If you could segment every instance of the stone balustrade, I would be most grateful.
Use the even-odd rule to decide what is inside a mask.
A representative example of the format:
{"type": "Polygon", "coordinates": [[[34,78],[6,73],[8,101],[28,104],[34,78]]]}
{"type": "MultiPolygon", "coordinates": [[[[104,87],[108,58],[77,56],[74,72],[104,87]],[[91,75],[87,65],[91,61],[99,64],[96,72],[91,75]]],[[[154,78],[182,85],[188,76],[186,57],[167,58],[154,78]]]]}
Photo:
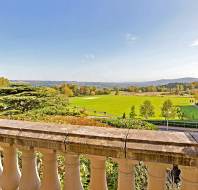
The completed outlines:
{"type": "Polygon", "coordinates": [[[182,133],[184,132],[169,132],[107,128],[83,126],[63,125],[22,121],[4,120],[0,120],[0,145],[2,152],[3,164],[0,164],[0,186],[2,190],[59,190],[61,189],[57,165],[57,154],[61,154],[65,156],[65,165],[66,169],[64,179],[64,190],[83,190],[82,183],[81,185],[79,166],[80,168],[79,155],[85,155],[90,161],[90,167],[91,171],[90,178],[90,190],[107,190],[106,174],[105,169],[105,160],[109,157],[119,164],[118,186],[118,190],[134,190],[134,167],[139,161],[143,161],[148,166],[148,190],[165,190],[166,173],[167,167],[171,168],[173,164],[178,166],[181,170],[182,190],[198,190],[198,134],[194,132],[182,133]],[[37,169],[35,151],[43,153],[43,175],[42,180],[40,180],[37,169]],[[17,152],[19,149],[22,153],[22,168],[20,172],[18,164],[17,152]]]}

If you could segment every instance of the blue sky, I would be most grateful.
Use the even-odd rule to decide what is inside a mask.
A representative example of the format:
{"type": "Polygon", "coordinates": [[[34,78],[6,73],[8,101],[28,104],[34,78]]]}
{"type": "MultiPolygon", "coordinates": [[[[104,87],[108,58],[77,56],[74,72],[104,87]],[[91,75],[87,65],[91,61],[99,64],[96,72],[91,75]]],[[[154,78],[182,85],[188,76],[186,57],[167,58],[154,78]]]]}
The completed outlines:
{"type": "Polygon", "coordinates": [[[137,81],[152,80],[164,78],[193,77],[198,77],[198,0],[79,0],[36,0],[32,1],[22,0],[0,0],[0,76],[4,76],[10,79],[64,80],[93,81],[137,81]]]}

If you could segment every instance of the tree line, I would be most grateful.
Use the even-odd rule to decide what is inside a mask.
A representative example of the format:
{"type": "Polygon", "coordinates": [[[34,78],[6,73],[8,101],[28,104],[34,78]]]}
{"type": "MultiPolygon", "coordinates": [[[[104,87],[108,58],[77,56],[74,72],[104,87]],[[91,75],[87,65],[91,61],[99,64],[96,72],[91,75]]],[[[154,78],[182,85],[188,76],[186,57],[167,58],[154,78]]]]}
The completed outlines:
{"type": "Polygon", "coordinates": [[[133,92],[137,93],[146,92],[166,92],[170,94],[172,94],[181,95],[186,93],[189,94],[193,92],[194,90],[198,90],[198,82],[194,82],[190,83],[170,83],[166,85],[152,86],[141,87],[135,86],[130,86],[126,88],[121,88],[118,90],[122,91],[133,92]]]}
{"type": "MultiPolygon", "coordinates": [[[[55,94],[59,93],[64,95],[68,97],[77,96],[81,96],[98,95],[107,95],[111,93],[111,89],[107,88],[97,88],[94,86],[80,86],[75,84],[71,84],[63,83],[63,84],[51,87],[39,87],[46,90],[46,88],[49,93],[55,94]]],[[[13,91],[13,87],[22,86],[23,84],[19,84],[18,85],[14,83],[9,82],[9,80],[3,77],[0,77],[0,88],[2,88],[6,87],[6,88],[1,90],[4,91],[9,91],[9,89],[5,89],[8,87],[11,87],[13,91]]],[[[24,86],[28,86],[28,84],[24,84],[24,85],[24,86]]]]}
{"type": "Polygon", "coordinates": [[[75,84],[66,84],[66,83],[55,87],[55,89],[59,91],[60,93],[65,95],[69,97],[76,96],[86,96],[93,95],[91,96],[98,95],[107,95],[111,93],[111,89],[107,88],[97,88],[94,86],[79,86],[75,84]]]}
{"type": "MultiPolygon", "coordinates": [[[[119,95],[121,90],[122,91],[138,93],[151,92],[163,92],[167,94],[183,95],[187,94],[190,95],[194,95],[195,99],[198,101],[198,82],[194,82],[190,83],[171,83],[166,85],[154,86],[141,87],[135,86],[130,86],[126,88],[120,88],[116,87],[112,88],[98,88],[94,86],[80,86],[76,84],[71,84],[63,83],[63,84],[51,87],[48,87],[48,90],[54,93],[59,93],[64,95],[68,97],[77,96],[87,96],[92,95],[90,96],[99,95],[107,95],[112,93],[110,92],[114,92],[115,95],[119,95]]],[[[0,88],[4,88],[17,86],[17,84],[13,83],[12,83],[7,79],[3,77],[0,77],[0,88]]],[[[8,89],[4,89],[5,91],[8,89]]]]}
{"type": "MultiPolygon", "coordinates": [[[[173,118],[177,117],[182,120],[184,119],[184,114],[181,109],[180,107],[175,107],[172,102],[172,101],[168,99],[169,100],[164,101],[164,102],[161,108],[161,116],[165,118],[165,120],[168,120],[169,118],[173,118]]],[[[140,107],[140,116],[147,120],[148,119],[155,116],[155,111],[154,107],[151,102],[152,101],[147,100],[146,99],[140,107]]],[[[138,116],[136,113],[136,109],[134,105],[131,108],[129,115],[129,118],[134,119],[138,116]]],[[[123,113],[123,118],[126,118],[126,113],[123,113]]]]}

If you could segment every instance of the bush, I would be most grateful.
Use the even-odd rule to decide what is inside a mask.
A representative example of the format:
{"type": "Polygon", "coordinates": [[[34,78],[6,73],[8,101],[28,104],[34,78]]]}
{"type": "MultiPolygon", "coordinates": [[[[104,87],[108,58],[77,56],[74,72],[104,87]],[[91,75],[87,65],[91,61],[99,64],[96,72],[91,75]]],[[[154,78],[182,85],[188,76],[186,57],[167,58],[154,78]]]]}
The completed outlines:
{"type": "Polygon", "coordinates": [[[143,162],[140,162],[136,165],[135,170],[135,189],[138,190],[145,190],[147,189],[148,181],[148,171],[146,167],[143,162]]]}
{"type": "Polygon", "coordinates": [[[108,188],[109,190],[113,190],[117,189],[118,183],[117,184],[118,176],[118,164],[114,162],[110,159],[109,158],[106,162],[106,172],[107,182],[108,188]]]}
{"type": "Polygon", "coordinates": [[[21,97],[11,96],[7,96],[1,99],[1,101],[7,106],[6,110],[18,110],[22,112],[22,113],[30,110],[34,108],[38,108],[41,105],[42,101],[42,100],[35,97],[27,97],[25,96],[21,97]]]}
{"type": "Polygon", "coordinates": [[[3,111],[6,107],[6,105],[2,103],[0,103],[0,111],[3,111]]]}
{"type": "Polygon", "coordinates": [[[111,126],[119,128],[137,129],[143,129],[154,130],[156,129],[155,125],[152,124],[147,122],[135,119],[131,119],[127,118],[123,119],[124,118],[114,118],[110,119],[104,119],[103,122],[104,122],[111,126]]]}
{"type": "Polygon", "coordinates": [[[37,89],[32,87],[26,86],[21,86],[23,87],[19,86],[21,87],[10,87],[0,88],[0,94],[1,96],[10,95],[18,94],[24,92],[29,92],[34,91],[37,89]]]}
{"type": "Polygon", "coordinates": [[[67,106],[68,107],[58,106],[57,106],[53,105],[55,106],[50,106],[41,108],[36,110],[32,110],[34,111],[30,113],[33,114],[48,115],[52,115],[67,116],[79,116],[81,115],[79,111],[77,109],[71,108],[67,106]]]}

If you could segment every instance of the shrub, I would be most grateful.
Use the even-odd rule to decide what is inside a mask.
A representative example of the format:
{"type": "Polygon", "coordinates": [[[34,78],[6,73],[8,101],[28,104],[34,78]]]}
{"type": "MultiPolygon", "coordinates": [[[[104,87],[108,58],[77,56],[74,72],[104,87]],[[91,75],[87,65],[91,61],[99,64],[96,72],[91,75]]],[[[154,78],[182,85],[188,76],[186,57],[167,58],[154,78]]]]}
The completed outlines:
{"type": "Polygon", "coordinates": [[[6,105],[2,103],[0,103],[0,111],[3,111],[6,107],[6,105]]]}
{"type": "Polygon", "coordinates": [[[18,94],[24,92],[31,92],[36,90],[36,88],[25,86],[21,86],[17,87],[10,87],[0,88],[0,94],[1,96],[10,95],[18,94]]]}
{"type": "Polygon", "coordinates": [[[109,119],[104,119],[103,122],[104,122],[111,126],[119,128],[137,129],[147,129],[152,130],[156,129],[155,125],[151,124],[141,120],[125,118],[126,119],[120,118],[113,118],[109,119]]]}
{"type": "Polygon", "coordinates": [[[34,108],[37,108],[41,105],[42,101],[42,100],[35,97],[27,97],[25,96],[21,97],[11,96],[7,96],[3,98],[2,97],[2,102],[7,106],[6,110],[18,110],[22,112],[23,114],[23,112],[28,111],[34,108]]]}

